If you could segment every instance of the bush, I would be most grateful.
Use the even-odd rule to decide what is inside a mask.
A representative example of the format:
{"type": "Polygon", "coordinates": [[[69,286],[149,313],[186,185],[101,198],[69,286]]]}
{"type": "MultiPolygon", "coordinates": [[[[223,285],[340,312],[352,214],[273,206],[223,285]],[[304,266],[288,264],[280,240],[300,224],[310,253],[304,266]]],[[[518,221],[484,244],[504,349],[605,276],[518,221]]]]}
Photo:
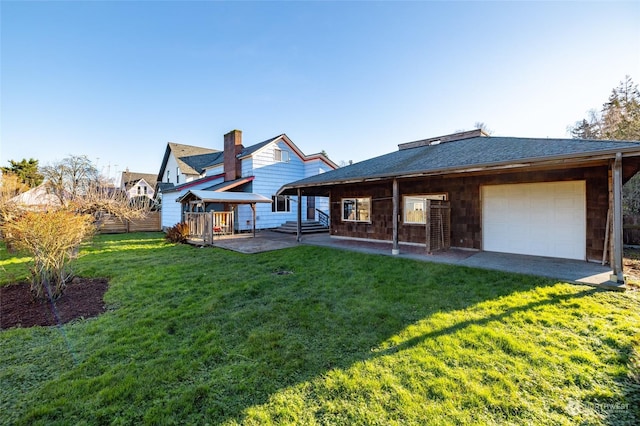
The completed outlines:
{"type": "Polygon", "coordinates": [[[166,233],[165,238],[168,242],[175,243],[186,243],[189,235],[189,228],[186,223],[182,222],[175,225],[167,229],[166,233]]]}
{"type": "Polygon", "coordinates": [[[4,224],[5,237],[7,244],[20,251],[27,251],[32,257],[33,265],[31,269],[32,278],[31,289],[33,295],[40,299],[48,298],[53,300],[61,296],[66,283],[71,276],[68,265],[70,260],[77,257],[79,247],[82,241],[94,233],[93,219],[91,215],[79,215],[69,211],[61,210],[54,210],[45,212],[26,212],[20,216],[4,224]]]}

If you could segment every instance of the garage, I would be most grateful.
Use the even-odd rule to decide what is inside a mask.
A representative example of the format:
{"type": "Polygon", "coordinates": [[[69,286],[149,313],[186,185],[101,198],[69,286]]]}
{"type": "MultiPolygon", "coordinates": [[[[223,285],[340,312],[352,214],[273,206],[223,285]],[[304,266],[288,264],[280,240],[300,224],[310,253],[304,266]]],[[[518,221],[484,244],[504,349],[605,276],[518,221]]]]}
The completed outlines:
{"type": "Polygon", "coordinates": [[[586,256],[586,181],[564,181],[560,182],[530,183],[482,186],[482,208],[483,250],[510,253],[584,260],[586,256]]]}

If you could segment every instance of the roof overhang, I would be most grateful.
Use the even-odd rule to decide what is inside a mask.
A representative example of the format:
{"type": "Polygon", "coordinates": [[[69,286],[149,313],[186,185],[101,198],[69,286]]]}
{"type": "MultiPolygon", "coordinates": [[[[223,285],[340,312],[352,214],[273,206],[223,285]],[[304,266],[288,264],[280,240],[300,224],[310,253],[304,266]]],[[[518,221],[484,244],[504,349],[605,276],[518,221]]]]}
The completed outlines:
{"type": "Polygon", "coordinates": [[[623,157],[640,157],[640,152],[635,148],[626,148],[607,151],[593,152],[587,152],[581,155],[574,154],[523,159],[519,161],[513,161],[472,165],[465,167],[456,167],[410,172],[399,174],[374,174],[364,177],[345,178],[321,182],[299,183],[294,182],[283,186],[278,190],[277,195],[297,195],[299,189],[302,195],[329,196],[330,187],[337,185],[354,184],[396,179],[408,179],[443,175],[456,176],[467,174],[475,174],[490,173],[500,171],[520,171],[541,168],[558,168],[585,167],[614,160],[617,153],[621,153],[623,157]]]}
{"type": "Polygon", "coordinates": [[[220,192],[205,190],[190,190],[175,201],[179,202],[200,201],[206,203],[218,203],[241,204],[272,203],[272,200],[259,194],[240,192],[220,192]]]}

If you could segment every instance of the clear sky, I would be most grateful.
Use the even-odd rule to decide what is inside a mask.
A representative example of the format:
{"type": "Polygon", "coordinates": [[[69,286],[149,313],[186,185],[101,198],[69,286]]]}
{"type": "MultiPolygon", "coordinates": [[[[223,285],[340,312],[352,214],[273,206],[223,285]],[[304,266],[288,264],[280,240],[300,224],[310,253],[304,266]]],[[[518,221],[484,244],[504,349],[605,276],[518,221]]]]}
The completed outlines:
{"type": "Polygon", "coordinates": [[[472,128],[475,122],[485,122],[495,135],[527,137],[569,137],[566,127],[585,116],[590,109],[599,108],[626,74],[640,84],[640,2],[239,2],[67,1],[23,2],[0,0],[1,72],[0,165],[7,166],[9,160],[36,158],[42,166],[70,155],[86,155],[112,177],[125,168],[138,172],[157,173],[168,141],[222,149],[223,133],[240,128],[246,146],[285,132],[307,155],[325,150],[334,161],[359,161],[396,150],[398,144],[472,128]]]}

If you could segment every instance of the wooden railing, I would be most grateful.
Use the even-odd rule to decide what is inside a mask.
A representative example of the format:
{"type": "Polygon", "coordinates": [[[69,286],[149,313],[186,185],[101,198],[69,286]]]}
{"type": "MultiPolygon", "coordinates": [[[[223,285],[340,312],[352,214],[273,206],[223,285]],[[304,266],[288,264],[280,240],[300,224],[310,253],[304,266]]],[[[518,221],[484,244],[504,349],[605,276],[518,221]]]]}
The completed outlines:
{"type": "Polygon", "coordinates": [[[318,216],[320,224],[324,226],[329,227],[330,222],[329,215],[323,211],[318,209],[315,210],[318,212],[318,216]]]}
{"type": "Polygon", "coordinates": [[[231,235],[234,233],[234,214],[232,210],[228,212],[203,212],[199,213],[185,212],[184,220],[189,228],[189,239],[201,241],[205,244],[212,244],[214,236],[231,235]]]}

